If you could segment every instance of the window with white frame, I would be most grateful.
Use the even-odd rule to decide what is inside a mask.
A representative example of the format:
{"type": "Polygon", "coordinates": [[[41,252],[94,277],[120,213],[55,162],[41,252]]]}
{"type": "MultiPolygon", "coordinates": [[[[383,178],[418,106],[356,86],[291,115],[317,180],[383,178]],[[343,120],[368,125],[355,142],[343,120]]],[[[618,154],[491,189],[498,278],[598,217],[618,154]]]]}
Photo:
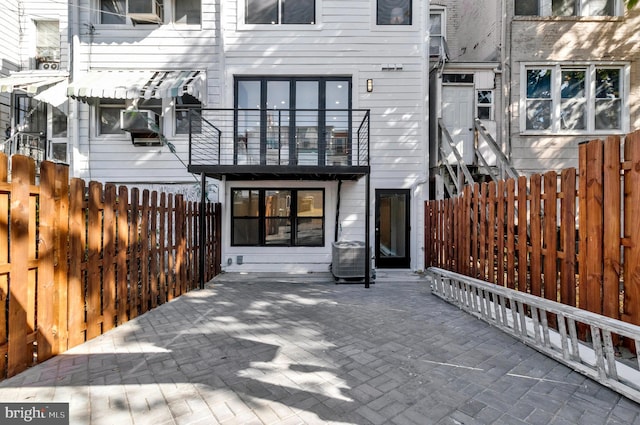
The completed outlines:
{"type": "Polygon", "coordinates": [[[494,117],[493,90],[477,90],[476,109],[476,117],[483,120],[492,120],[494,117]]]}
{"type": "Polygon", "coordinates": [[[515,0],[515,15],[526,16],[620,16],[623,12],[623,0],[515,0]]]}
{"type": "Polygon", "coordinates": [[[100,6],[100,24],[126,24],[126,0],[100,0],[99,8],[100,6]]]}
{"type": "MultiPolygon", "coordinates": [[[[127,23],[127,17],[138,23],[160,23],[164,22],[164,0],[95,0],[98,2],[99,14],[99,22],[102,24],[111,24],[122,25],[127,23]]],[[[201,22],[201,0],[172,0],[167,5],[172,4],[173,17],[172,21],[178,24],[199,25],[201,22]]]]}
{"type": "Polygon", "coordinates": [[[412,25],[412,0],[376,0],[376,25],[412,25]]]}
{"type": "Polygon", "coordinates": [[[36,31],[36,59],[38,62],[39,68],[41,63],[60,62],[60,36],[59,21],[43,21],[35,21],[36,31]]]}
{"type": "Polygon", "coordinates": [[[525,131],[538,131],[554,133],[586,133],[624,130],[624,117],[628,114],[625,99],[627,95],[625,84],[625,66],[618,66],[588,64],[590,65],[570,65],[526,66],[524,74],[523,95],[523,118],[525,131]]]}
{"type": "Polygon", "coordinates": [[[175,134],[179,134],[200,133],[202,128],[201,110],[202,106],[201,102],[196,97],[186,94],[175,99],[175,134]]]}
{"type": "Polygon", "coordinates": [[[201,0],[175,0],[174,12],[173,21],[178,24],[183,24],[196,25],[201,23],[201,0]]]}
{"type": "Polygon", "coordinates": [[[316,0],[243,0],[245,13],[244,20],[245,24],[267,24],[271,25],[284,24],[315,24],[316,20],[316,0]]]}
{"type": "Polygon", "coordinates": [[[429,56],[445,56],[444,52],[445,30],[444,9],[431,9],[429,16],[429,44],[429,56]]]}

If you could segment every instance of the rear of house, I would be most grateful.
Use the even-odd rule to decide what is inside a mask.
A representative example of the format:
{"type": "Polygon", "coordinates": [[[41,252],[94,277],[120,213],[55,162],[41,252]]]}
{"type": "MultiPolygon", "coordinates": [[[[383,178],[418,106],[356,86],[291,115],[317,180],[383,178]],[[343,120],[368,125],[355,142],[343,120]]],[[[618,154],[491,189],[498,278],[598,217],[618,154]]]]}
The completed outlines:
{"type": "Polygon", "coordinates": [[[269,4],[252,0],[223,2],[221,12],[222,76],[216,89],[221,94],[212,111],[203,111],[202,133],[208,123],[220,131],[219,156],[201,161],[191,157],[190,170],[219,179],[219,197],[224,210],[223,266],[226,271],[273,271],[304,272],[327,271],[332,261],[334,241],[369,241],[376,268],[422,268],[422,202],[426,199],[427,127],[427,90],[425,76],[426,5],[416,0],[351,1],[347,8],[343,1],[307,0],[291,4],[278,0],[269,4]]]}

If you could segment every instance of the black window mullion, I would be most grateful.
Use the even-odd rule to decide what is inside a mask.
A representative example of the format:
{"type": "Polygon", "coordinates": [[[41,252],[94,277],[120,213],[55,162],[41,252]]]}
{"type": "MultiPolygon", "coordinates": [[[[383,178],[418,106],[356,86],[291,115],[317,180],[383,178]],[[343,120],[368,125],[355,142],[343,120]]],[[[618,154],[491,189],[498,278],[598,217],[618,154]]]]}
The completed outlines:
{"type": "Polygon", "coordinates": [[[259,246],[266,246],[266,234],[265,230],[266,224],[266,193],[265,189],[259,189],[259,210],[258,214],[259,222],[259,246]]]}

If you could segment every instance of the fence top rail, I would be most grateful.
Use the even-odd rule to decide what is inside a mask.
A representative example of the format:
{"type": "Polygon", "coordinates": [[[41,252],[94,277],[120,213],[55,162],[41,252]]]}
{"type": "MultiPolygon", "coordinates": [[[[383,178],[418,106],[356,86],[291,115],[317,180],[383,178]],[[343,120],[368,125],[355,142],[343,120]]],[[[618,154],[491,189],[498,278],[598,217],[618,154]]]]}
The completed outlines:
{"type": "Polygon", "coordinates": [[[433,276],[438,276],[454,280],[472,285],[482,289],[516,301],[520,301],[526,304],[540,307],[551,312],[555,312],[567,317],[589,325],[600,327],[604,327],[616,334],[634,339],[635,340],[640,340],[640,326],[638,326],[591,312],[532,295],[488,283],[484,281],[436,267],[431,267],[427,269],[427,274],[433,276]]]}

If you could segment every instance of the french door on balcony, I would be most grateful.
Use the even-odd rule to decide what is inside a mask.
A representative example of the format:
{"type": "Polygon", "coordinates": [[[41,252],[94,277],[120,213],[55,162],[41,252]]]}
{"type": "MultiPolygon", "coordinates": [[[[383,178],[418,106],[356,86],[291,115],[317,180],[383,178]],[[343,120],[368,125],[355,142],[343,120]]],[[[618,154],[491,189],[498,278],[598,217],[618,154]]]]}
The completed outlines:
{"type": "Polygon", "coordinates": [[[235,105],[236,115],[234,161],[240,165],[307,165],[311,166],[346,165],[350,164],[350,155],[349,138],[351,130],[351,79],[347,77],[237,77],[235,83],[235,105]]]}

